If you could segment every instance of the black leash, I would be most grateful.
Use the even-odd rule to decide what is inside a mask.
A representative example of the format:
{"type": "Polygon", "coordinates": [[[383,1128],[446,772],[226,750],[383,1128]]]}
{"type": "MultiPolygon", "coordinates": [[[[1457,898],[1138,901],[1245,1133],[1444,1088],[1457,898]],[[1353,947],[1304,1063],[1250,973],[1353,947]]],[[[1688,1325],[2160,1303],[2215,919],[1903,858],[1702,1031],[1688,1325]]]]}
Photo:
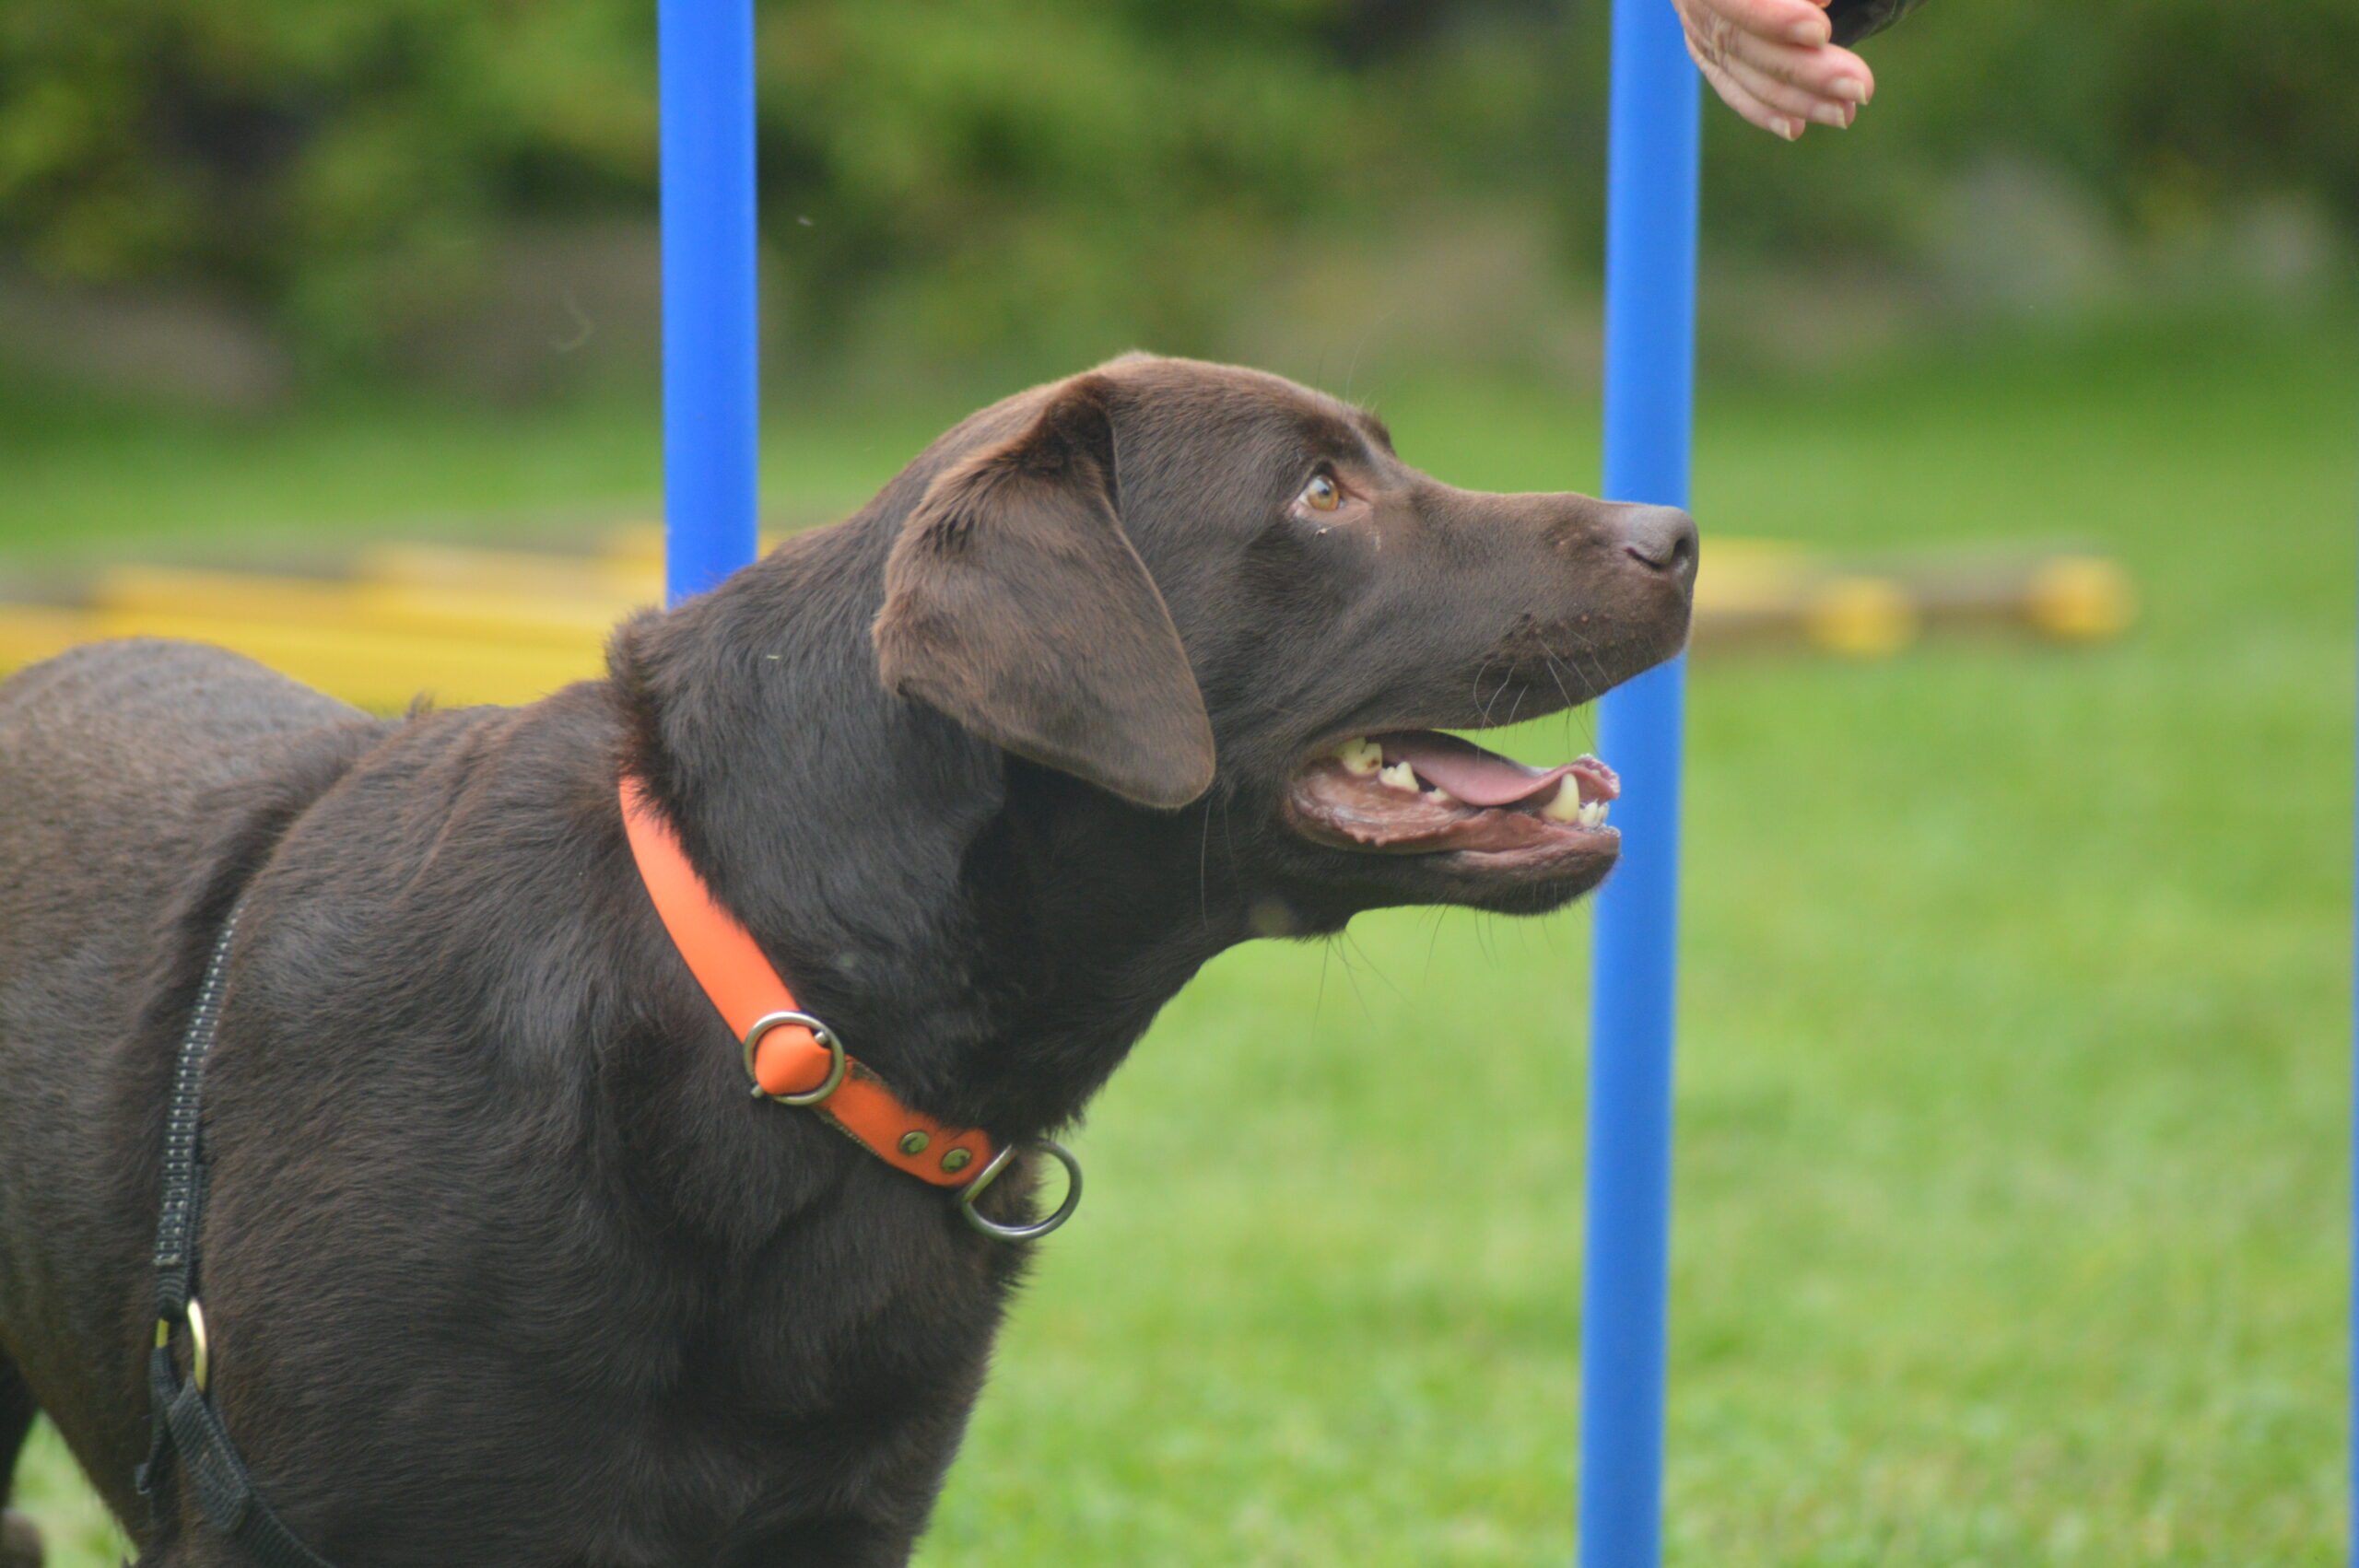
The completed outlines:
{"type": "Polygon", "coordinates": [[[161,1207],[155,1254],[157,1332],[150,1356],[151,1446],[135,1481],[159,1525],[169,1511],[168,1487],[174,1457],[205,1520],[267,1568],[334,1568],[296,1537],[259,1494],[207,1392],[210,1353],[202,1307],[195,1292],[196,1240],[205,1199],[206,1176],[200,1112],[204,1070],[218,1030],[230,950],[243,902],[231,911],[217,940],[176,1061],[166,1121],[161,1207]],[[191,1343],[191,1375],[182,1380],[170,1343],[175,1329],[185,1329],[191,1343]]]}

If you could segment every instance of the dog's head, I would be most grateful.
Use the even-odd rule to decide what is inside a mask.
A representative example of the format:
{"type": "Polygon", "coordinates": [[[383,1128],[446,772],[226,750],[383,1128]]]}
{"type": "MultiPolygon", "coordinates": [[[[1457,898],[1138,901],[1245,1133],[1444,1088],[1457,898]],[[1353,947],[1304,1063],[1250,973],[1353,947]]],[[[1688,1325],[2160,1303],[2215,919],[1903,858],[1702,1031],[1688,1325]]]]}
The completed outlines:
{"type": "Polygon", "coordinates": [[[911,472],[925,486],[893,543],[874,638],[884,683],[1007,752],[1083,780],[1137,815],[1172,813],[1210,797],[1222,808],[1224,844],[1248,846],[1239,872],[1277,930],[1330,930],[1360,907],[1447,902],[1524,913],[1555,907],[1597,884],[1616,859],[1619,837],[1602,819],[1618,784],[1594,758],[1532,770],[1438,731],[1481,728],[1579,705],[1674,653],[1685,639],[1698,546],[1684,513],[1567,494],[1494,495],[1450,488],[1402,462],[1383,425],[1367,413],[1277,377],[1233,368],[1136,356],[1007,401],[959,427],[911,472]]]}

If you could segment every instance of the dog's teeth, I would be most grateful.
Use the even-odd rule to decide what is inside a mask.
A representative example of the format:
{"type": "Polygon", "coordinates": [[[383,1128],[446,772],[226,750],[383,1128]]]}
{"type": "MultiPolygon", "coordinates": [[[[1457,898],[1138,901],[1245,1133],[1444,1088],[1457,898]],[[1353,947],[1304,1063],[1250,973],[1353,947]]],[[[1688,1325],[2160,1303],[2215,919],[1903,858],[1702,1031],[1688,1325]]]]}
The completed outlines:
{"type": "Polygon", "coordinates": [[[1435,803],[1446,805],[1457,803],[1456,798],[1441,786],[1436,785],[1426,792],[1426,798],[1435,803]]]}
{"type": "Polygon", "coordinates": [[[1379,768],[1377,774],[1379,782],[1388,787],[1414,793],[1419,792],[1419,786],[1414,772],[1409,764],[1402,762],[1379,768]]]}
{"type": "Polygon", "coordinates": [[[1578,822],[1582,828],[1592,829],[1600,827],[1605,823],[1608,813],[1608,802],[1601,800],[1583,804],[1579,808],[1578,822]]]}
{"type": "Polygon", "coordinates": [[[1546,819],[1561,823],[1571,823],[1579,819],[1585,809],[1580,802],[1578,782],[1568,776],[1560,780],[1555,792],[1541,808],[1541,814],[1546,819]]]}
{"type": "Polygon", "coordinates": [[[1375,774],[1383,766],[1381,747],[1376,743],[1364,737],[1358,737],[1341,743],[1333,755],[1350,773],[1364,777],[1375,774]]]}

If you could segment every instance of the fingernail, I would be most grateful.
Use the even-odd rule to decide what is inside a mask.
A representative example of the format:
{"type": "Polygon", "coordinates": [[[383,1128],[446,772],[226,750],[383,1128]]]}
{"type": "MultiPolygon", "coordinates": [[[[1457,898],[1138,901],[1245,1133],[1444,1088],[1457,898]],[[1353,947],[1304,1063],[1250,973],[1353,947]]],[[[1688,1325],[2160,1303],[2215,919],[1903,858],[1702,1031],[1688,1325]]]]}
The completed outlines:
{"type": "Polygon", "coordinates": [[[1804,47],[1819,47],[1831,41],[1831,27],[1825,16],[1814,16],[1795,23],[1788,31],[1789,42],[1804,47]]]}
{"type": "Polygon", "coordinates": [[[1852,110],[1847,105],[1834,103],[1817,105],[1812,111],[1811,118],[1817,123],[1837,129],[1848,129],[1852,110]]]}
{"type": "Polygon", "coordinates": [[[1834,78],[1825,90],[1827,96],[1851,103],[1865,103],[1869,96],[1865,84],[1859,79],[1846,76],[1834,78]]]}
{"type": "Polygon", "coordinates": [[[1798,140],[1802,134],[1805,127],[1802,122],[1790,119],[1779,119],[1777,123],[1778,135],[1790,143],[1798,140]]]}

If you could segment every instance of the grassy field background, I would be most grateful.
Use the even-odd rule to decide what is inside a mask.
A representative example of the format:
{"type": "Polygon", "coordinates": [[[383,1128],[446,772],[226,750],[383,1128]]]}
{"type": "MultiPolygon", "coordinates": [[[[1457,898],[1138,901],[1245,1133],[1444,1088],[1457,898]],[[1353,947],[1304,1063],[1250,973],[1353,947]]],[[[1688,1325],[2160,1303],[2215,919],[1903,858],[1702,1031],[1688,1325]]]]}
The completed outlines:
{"type": "MultiPolygon", "coordinates": [[[[2118,553],[2145,591],[2146,621],[2120,646],[2071,654],[1996,641],[1932,644],[1884,662],[1723,660],[1694,682],[1668,1519],[1672,1561],[1687,1565],[2329,1564],[2342,1560],[2354,525],[2359,525],[2359,329],[2326,322],[2121,329],[1927,353],[1898,368],[1715,393],[1700,425],[1696,510],[1714,531],[1857,545],[2070,535],[2118,553]]],[[[1092,1181],[1083,1218],[1046,1248],[921,1562],[1348,1568],[1555,1563],[1569,1560],[1578,1355],[1586,924],[1399,911],[1321,947],[1261,943],[1223,957],[1175,1003],[1077,1139],[1092,1181]]],[[[651,508],[656,452],[642,410],[596,406],[476,419],[405,406],[334,407],[267,429],[140,420],[20,399],[0,417],[0,550],[19,557],[428,527],[521,529],[651,508]]],[[[1590,485],[1595,409],[1533,387],[1438,382],[1353,389],[1381,405],[1409,458],[1456,482],[1502,488],[1590,485]]],[[[918,401],[887,415],[785,411],[774,424],[768,479],[782,508],[822,510],[857,498],[958,407],[918,401]]],[[[53,1444],[29,1463],[21,1501],[65,1537],[62,1568],[112,1562],[105,1533],[53,1444]]],[[[1524,727],[1513,746],[1543,760],[1587,743],[1586,715],[1524,727]]]]}

